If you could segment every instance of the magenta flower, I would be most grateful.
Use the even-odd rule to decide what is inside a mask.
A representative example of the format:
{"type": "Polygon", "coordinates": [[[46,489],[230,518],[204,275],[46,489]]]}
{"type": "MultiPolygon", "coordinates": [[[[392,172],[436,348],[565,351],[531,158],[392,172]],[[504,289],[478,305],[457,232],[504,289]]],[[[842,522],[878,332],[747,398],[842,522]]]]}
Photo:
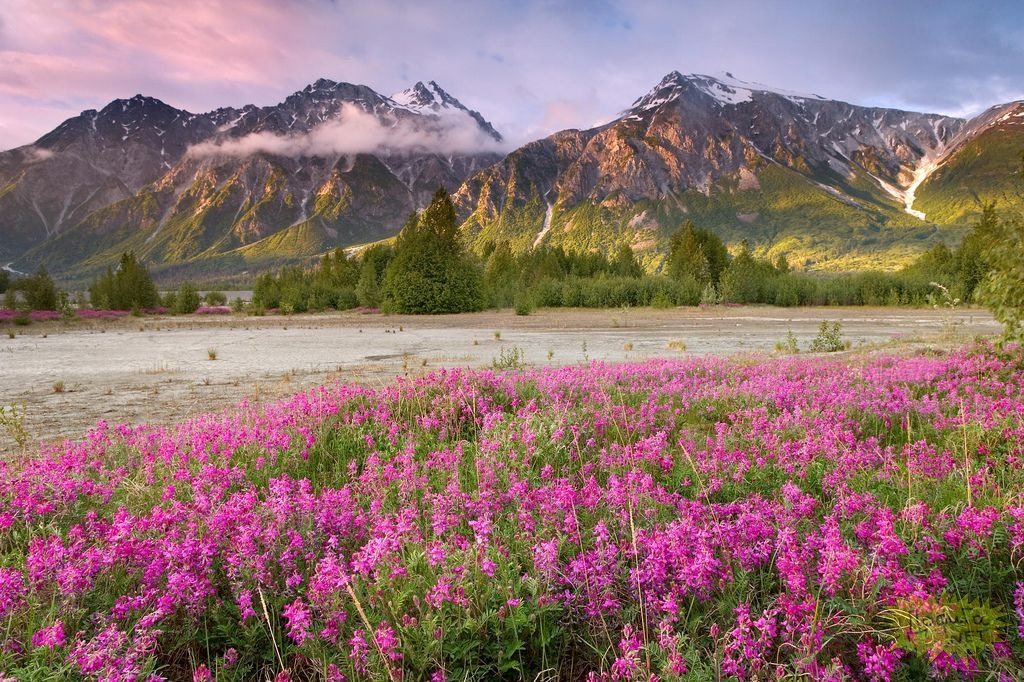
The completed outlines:
{"type": "Polygon", "coordinates": [[[283,612],[284,617],[287,623],[288,636],[300,646],[310,637],[309,629],[310,625],[310,614],[307,605],[301,599],[297,599],[284,607],[283,612]]]}
{"type": "Polygon", "coordinates": [[[65,634],[63,622],[58,618],[51,626],[37,630],[32,637],[32,645],[36,647],[60,647],[65,645],[65,634]]]}

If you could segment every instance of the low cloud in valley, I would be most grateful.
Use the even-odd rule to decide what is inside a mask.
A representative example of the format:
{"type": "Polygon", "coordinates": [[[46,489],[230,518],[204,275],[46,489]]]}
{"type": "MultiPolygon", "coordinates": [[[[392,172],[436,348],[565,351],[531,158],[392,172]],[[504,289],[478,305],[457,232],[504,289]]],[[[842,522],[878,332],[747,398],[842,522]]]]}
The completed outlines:
{"type": "Polygon", "coordinates": [[[344,103],[338,116],[305,133],[284,134],[261,132],[199,144],[189,148],[189,154],[195,157],[212,156],[243,157],[256,153],[266,153],[291,157],[370,153],[433,152],[443,154],[459,154],[501,150],[501,145],[483,131],[467,112],[452,110],[444,110],[428,118],[400,118],[386,123],[352,104],[344,103]]]}

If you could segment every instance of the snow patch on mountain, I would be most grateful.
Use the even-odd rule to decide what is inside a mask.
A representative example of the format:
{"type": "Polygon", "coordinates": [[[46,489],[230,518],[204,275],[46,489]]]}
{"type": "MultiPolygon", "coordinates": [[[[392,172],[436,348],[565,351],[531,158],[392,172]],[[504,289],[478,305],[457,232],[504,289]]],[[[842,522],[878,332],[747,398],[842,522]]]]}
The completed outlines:
{"type": "Polygon", "coordinates": [[[904,192],[904,207],[905,212],[918,218],[923,221],[926,217],[925,213],[913,208],[916,197],[916,191],[921,185],[932,173],[939,165],[939,160],[933,159],[929,159],[926,157],[923,161],[914,171],[911,183],[904,192]]]}
{"type": "Polygon", "coordinates": [[[774,87],[754,82],[749,82],[736,78],[729,72],[713,76],[701,74],[682,75],[677,71],[673,71],[662,79],[648,94],[636,100],[632,107],[634,111],[644,111],[654,109],[677,99],[688,90],[694,89],[705,94],[722,106],[734,106],[754,100],[755,94],[770,94],[783,97],[797,103],[805,100],[828,101],[824,97],[814,94],[806,94],[774,87]]]}
{"type": "Polygon", "coordinates": [[[541,230],[538,233],[533,243],[532,248],[536,249],[541,243],[550,230],[553,213],[554,205],[548,198],[550,190],[543,195],[546,203],[546,211],[541,230]]]}
{"type": "Polygon", "coordinates": [[[464,105],[446,92],[434,81],[430,81],[426,84],[418,81],[414,86],[395,94],[390,97],[396,104],[416,113],[436,112],[442,109],[455,109],[468,110],[464,105]]]}

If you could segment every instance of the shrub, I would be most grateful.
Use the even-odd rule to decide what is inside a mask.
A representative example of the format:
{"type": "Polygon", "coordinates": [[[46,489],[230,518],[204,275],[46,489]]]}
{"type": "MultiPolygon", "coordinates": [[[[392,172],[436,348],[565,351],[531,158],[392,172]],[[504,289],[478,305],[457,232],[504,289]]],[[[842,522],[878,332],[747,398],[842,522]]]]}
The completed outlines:
{"type": "Polygon", "coordinates": [[[810,347],[810,351],[816,353],[826,353],[842,351],[849,347],[848,343],[844,342],[841,337],[841,322],[837,320],[831,323],[823,319],[820,324],[818,334],[812,342],[810,347]]]}
{"type": "Polygon", "coordinates": [[[520,292],[516,295],[514,308],[516,315],[525,316],[530,315],[535,309],[535,303],[532,295],[528,292],[520,292]]]}
{"type": "Polygon", "coordinates": [[[208,306],[214,307],[219,306],[223,306],[227,304],[227,297],[223,292],[217,291],[208,291],[203,298],[203,302],[208,306]]]}
{"type": "Polygon", "coordinates": [[[30,310],[55,310],[58,305],[58,291],[52,279],[44,267],[40,266],[36,272],[32,275],[14,280],[10,285],[5,295],[5,307],[12,310],[18,306],[17,292],[21,292],[21,302],[30,310]]]}
{"type": "Polygon", "coordinates": [[[517,346],[510,346],[501,348],[498,358],[492,360],[492,368],[500,370],[517,370],[523,368],[523,353],[521,348],[517,346]]]}
{"type": "Polygon", "coordinates": [[[775,350],[782,353],[795,354],[799,353],[799,346],[795,335],[791,328],[787,332],[786,340],[775,343],[775,350]]]}
{"type": "Polygon", "coordinates": [[[174,298],[173,305],[173,310],[175,314],[189,314],[195,312],[200,306],[201,300],[195,285],[190,282],[184,282],[180,286],[174,298]]]}

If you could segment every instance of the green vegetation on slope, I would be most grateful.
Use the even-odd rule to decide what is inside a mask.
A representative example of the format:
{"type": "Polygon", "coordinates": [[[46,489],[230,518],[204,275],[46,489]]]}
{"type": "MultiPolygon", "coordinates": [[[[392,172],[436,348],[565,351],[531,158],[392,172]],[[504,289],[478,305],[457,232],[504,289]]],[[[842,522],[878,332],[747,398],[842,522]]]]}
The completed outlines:
{"type": "Polygon", "coordinates": [[[991,128],[967,143],[934,172],[916,193],[915,208],[924,212],[928,221],[936,224],[967,226],[981,218],[984,206],[991,204],[1001,207],[1019,205],[1022,186],[1017,173],[1021,163],[1021,152],[1024,148],[1024,127],[1020,126],[991,128]]]}

